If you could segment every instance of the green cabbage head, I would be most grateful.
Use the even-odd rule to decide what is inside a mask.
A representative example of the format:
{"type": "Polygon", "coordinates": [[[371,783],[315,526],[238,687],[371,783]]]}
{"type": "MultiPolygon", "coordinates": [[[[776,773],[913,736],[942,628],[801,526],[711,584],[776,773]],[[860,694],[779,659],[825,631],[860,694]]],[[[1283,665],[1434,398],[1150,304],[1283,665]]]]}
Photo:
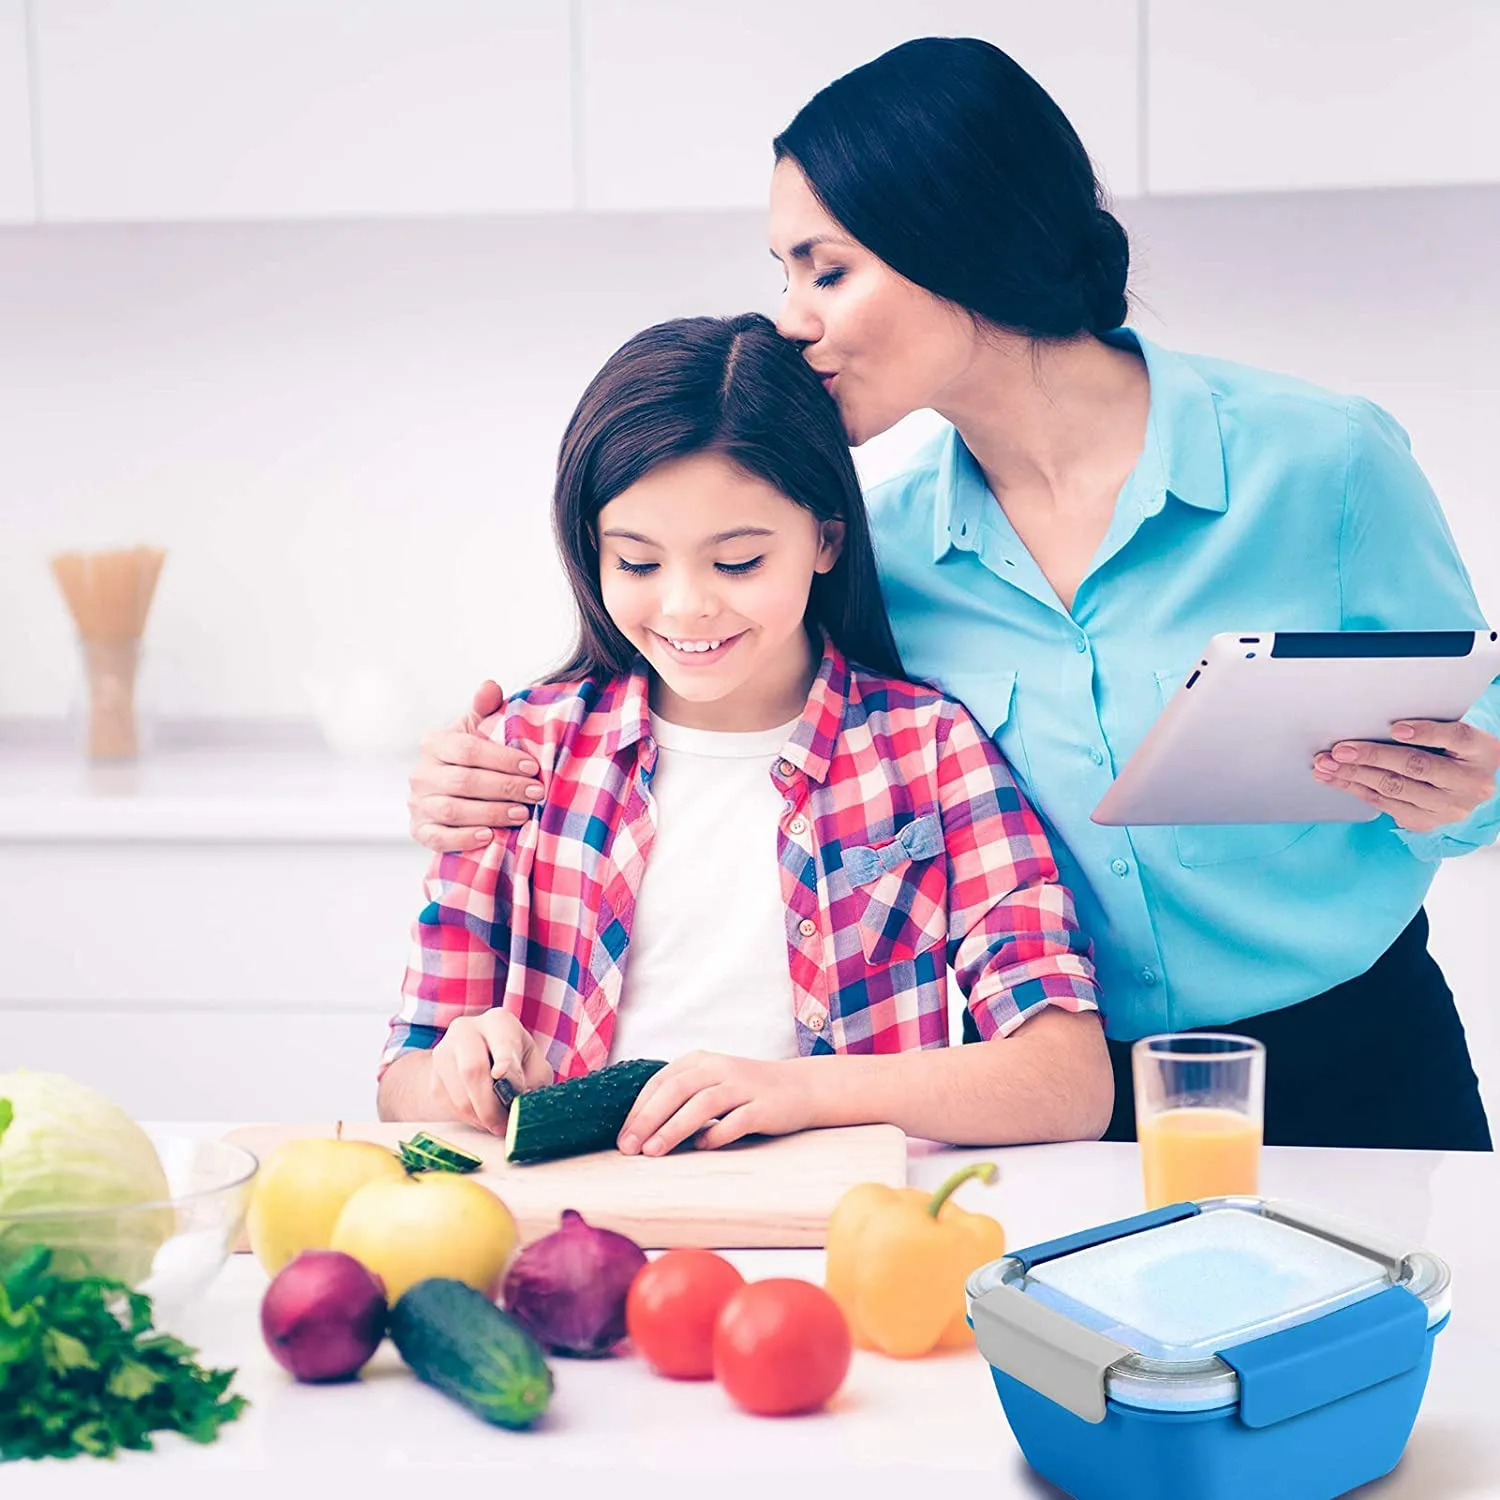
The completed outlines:
{"type": "Polygon", "coordinates": [[[23,1070],[0,1075],[0,1272],[34,1244],[53,1249],[52,1271],[71,1278],[95,1274],[138,1285],[150,1272],[155,1254],[176,1227],[168,1182],[154,1146],[143,1130],[122,1110],[96,1091],[61,1075],[23,1070]]]}

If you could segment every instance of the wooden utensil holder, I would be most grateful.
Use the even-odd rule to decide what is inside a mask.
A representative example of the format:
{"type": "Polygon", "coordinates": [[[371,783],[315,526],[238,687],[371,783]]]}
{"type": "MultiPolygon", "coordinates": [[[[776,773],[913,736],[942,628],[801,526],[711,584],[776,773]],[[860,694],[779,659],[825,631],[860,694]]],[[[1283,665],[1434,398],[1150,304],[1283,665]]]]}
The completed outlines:
{"type": "Polygon", "coordinates": [[[114,640],[85,640],[81,641],[87,686],[88,716],[87,751],[91,760],[116,761],[137,758],[139,746],[135,701],[135,689],[140,653],[140,637],[114,640]]]}

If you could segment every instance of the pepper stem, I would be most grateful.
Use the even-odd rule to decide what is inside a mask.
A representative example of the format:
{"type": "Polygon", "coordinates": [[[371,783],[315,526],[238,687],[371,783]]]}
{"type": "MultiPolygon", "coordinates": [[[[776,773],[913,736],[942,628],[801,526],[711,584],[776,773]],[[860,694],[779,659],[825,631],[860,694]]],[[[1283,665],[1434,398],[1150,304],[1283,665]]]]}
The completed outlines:
{"type": "Polygon", "coordinates": [[[995,1163],[986,1161],[969,1165],[953,1173],[935,1192],[926,1207],[927,1214],[936,1220],[943,1205],[958,1187],[969,1179],[977,1177],[986,1183],[993,1183],[999,1171],[995,1163]]]}

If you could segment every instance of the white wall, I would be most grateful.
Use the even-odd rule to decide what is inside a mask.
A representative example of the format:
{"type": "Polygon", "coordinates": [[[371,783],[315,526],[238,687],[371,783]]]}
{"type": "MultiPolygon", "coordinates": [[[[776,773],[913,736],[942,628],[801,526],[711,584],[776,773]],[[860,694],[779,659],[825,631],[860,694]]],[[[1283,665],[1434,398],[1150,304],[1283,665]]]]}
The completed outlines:
{"type": "MultiPolygon", "coordinates": [[[[780,282],[754,213],[407,223],[44,229],[0,232],[0,718],[59,716],[77,690],[70,627],[44,563],[52,549],[143,540],[171,549],[149,630],[148,702],[170,717],[308,716],[308,668],[338,677],[371,665],[390,676],[414,728],[453,711],[486,672],[516,684],[556,658],[571,621],[546,526],[555,443],[580,388],[611,349],[641,325],[679,313],[773,307],[780,282]]],[[[1446,506],[1484,601],[1500,616],[1500,531],[1488,445],[1500,380],[1500,187],[1138,201],[1124,211],[1135,237],[1141,327],[1167,343],[1287,369],[1382,401],[1402,419],[1446,506]]],[[[861,452],[861,468],[879,474],[912,439],[900,430],[861,452]]]]}

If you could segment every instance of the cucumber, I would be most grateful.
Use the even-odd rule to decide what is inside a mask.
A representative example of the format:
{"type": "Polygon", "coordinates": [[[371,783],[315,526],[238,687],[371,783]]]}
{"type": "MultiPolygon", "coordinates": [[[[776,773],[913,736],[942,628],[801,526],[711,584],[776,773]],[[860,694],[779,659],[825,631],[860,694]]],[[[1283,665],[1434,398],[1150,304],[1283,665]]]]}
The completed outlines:
{"type": "Polygon", "coordinates": [[[424,1171],[446,1171],[466,1173],[478,1170],[483,1164],[482,1159],[426,1132],[417,1132],[410,1141],[399,1142],[399,1153],[403,1164],[409,1173],[424,1171]]]}
{"type": "MultiPolygon", "coordinates": [[[[612,1148],[635,1101],[650,1078],[667,1065],[663,1061],[640,1059],[618,1062],[593,1073],[511,1097],[506,1137],[506,1161],[519,1164],[539,1162],[612,1148]]],[[[502,1090],[503,1079],[496,1082],[496,1093],[505,1104],[509,1090],[502,1090]]]]}
{"type": "Polygon", "coordinates": [[[553,1378],[540,1346],[518,1322],[473,1287],[452,1278],[428,1278],[413,1285],[397,1300],[389,1315],[388,1332],[399,1353],[418,1378],[459,1402],[488,1423],[513,1429],[527,1427],[545,1412],[553,1393],[553,1378]]]}

